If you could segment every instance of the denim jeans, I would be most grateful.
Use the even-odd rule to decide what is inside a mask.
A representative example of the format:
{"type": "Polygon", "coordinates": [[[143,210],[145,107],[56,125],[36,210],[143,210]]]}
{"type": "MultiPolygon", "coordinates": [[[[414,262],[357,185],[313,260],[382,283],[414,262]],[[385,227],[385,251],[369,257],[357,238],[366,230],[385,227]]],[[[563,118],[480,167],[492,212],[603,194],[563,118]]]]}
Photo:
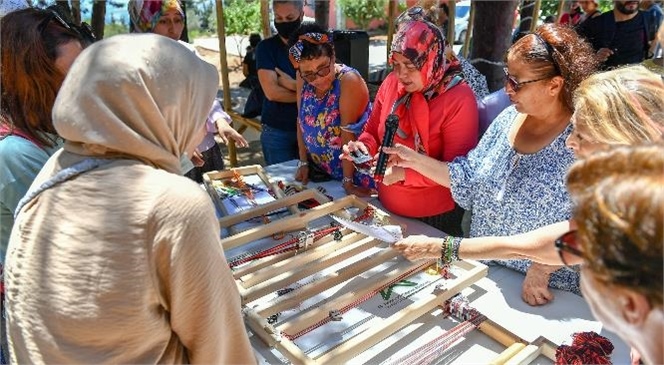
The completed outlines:
{"type": "Polygon", "coordinates": [[[262,147],[264,158],[267,165],[275,164],[299,158],[298,152],[297,137],[296,131],[283,131],[263,124],[260,139],[262,147]]]}

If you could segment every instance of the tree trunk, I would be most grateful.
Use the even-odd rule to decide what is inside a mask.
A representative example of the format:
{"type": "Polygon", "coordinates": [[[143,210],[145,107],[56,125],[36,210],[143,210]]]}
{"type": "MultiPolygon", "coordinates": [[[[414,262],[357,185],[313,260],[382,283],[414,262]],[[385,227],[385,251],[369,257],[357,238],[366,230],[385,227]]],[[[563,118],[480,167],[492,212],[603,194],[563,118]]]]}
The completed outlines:
{"type": "Polygon", "coordinates": [[[80,25],[81,23],[81,15],[80,0],[71,0],[71,13],[72,19],[75,24],[80,25]]]}
{"type": "Polygon", "coordinates": [[[186,12],[187,6],[186,1],[181,1],[182,9],[182,10],[185,15],[183,21],[184,19],[184,26],[183,31],[180,37],[180,40],[189,43],[188,30],[187,15],[186,17],[187,12],[187,10],[186,12]]]}
{"type": "Polygon", "coordinates": [[[106,0],[94,0],[93,3],[91,19],[91,26],[96,37],[99,40],[103,39],[104,35],[105,18],[106,8],[106,0]]]}
{"type": "Polygon", "coordinates": [[[516,36],[513,41],[517,40],[530,32],[531,25],[533,21],[533,15],[535,4],[535,0],[523,0],[521,6],[520,18],[520,22],[518,26],[518,31],[516,36]]]}
{"type": "Polygon", "coordinates": [[[475,19],[473,35],[472,50],[470,59],[473,64],[480,72],[486,76],[488,85],[490,90],[494,91],[503,87],[504,81],[504,76],[503,71],[505,54],[511,43],[511,36],[514,17],[514,13],[519,1],[477,1],[475,11],[475,19]]]}
{"type": "Polygon", "coordinates": [[[329,29],[329,0],[315,0],[315,22],[319,25],[325,29],[329,29]]]}

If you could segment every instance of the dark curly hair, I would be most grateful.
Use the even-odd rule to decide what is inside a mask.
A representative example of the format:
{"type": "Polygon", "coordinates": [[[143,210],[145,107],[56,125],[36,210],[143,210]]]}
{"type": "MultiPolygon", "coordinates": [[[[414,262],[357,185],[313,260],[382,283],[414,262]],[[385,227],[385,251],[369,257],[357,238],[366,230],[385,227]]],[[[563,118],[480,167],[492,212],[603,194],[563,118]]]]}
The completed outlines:
{"type": "Polygon", "coordinates": [[[591,45],[581,37],[570,27],[554,24],[545,24],[538,27],[534,33],[526,35],[520,39],[508,50],[507,59],[520,61],[530,65],[533,72],[541,77],[554,76],[561,76],[565,81],[562,95],[563,103],[568,109],[573,111],[573,93],[582,81],[597,71],[599,65],[595,57],[595,53],[591,45]]]}
{"type": "MultiPolygon", "coordinates": [[[[323,44],[313,44],[303,40],[303,48],[301,56],[302,59],[311,60],[323,56],[327,56],[331,58],[335,56],[334,44],[330,42],[323,44]]],[[[288,46],[291,47],[298,41],[298,37],[307,33],[318,33],[327,34],[330,39],[332,39],[332,34],[316,23],[312,22],[304,22],[289,38],[288,46]]]]}

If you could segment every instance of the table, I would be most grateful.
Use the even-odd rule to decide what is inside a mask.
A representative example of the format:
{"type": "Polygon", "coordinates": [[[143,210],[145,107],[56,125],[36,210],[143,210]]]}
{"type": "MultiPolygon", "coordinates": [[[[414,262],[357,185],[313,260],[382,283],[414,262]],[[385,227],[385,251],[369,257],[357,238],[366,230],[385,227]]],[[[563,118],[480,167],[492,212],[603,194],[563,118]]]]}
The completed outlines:
{"type": "MultiPolygon", "coordinates": [[[[573,332],[594,331],[608,338],[615,347],[611,360],[617,364],[630,363],[629,347],[614,334],[603,329],[603,325],[595,319],[583,298],[571,293],[553,289],[555,299],[549,304],[539,307],[532,307],[522,301],[520,293],[524,275],[500,266],[490,266],[488,276],[471,286],[470,295],[464,291],[473,306],[492,320],[530,343],[542,335],[556,344],[571,344],[573,332]]],[[[354,363],[380,363],[397,354],[406,354],[426,342],[431,330],[438,327],[441,317],[425,315],[417,321],[391,336],[370,350],[355,359],[354,363]]],[[[477,331],[473,331],[465,340],[452,347],[442,362],[455,364],[486,363],[492,360],[506,348],[477,331]]],[[[290,161],[264,168],[274,183],[277,181],[292,182],[296,167],[297,161],[290,161]]],[[[285,362],[277,353],[273,352],[255,336],[250,336],[259,361],[264,364],[279,364],[285,362]]],[[[415,220],[397,217],[407,223],[407,234],[424,234],[432,236],[444,236],[441,231],[415,220]]],[[[323,186],[332,197],[336,199],[346,195],[339,182],[333,181],[318,184],[310,182],[309,187],[323,186]]],[[[540,356],[532,363],[551,364],[550,359],[540,356]]],[[[377,198],[368,198],[371,204],[381,207],[377,198]]]]}

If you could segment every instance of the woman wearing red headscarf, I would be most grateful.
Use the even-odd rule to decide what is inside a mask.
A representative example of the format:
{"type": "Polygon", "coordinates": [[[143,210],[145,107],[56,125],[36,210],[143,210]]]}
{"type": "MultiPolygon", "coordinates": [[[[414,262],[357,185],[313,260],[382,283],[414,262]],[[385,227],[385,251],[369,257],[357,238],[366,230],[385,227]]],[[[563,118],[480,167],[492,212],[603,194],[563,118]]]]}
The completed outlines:
{"type": "MultiPolygon", "coordinates": [[[[478,114],[474,94],[463,78],[460,64],[438,26],[424,19],[424,13],[421,8],[413,8],[398,18],[398,30],[392,43],[390,60],[393,70],[381,85],[374,102],[372,114],[357,142],[351,142],[344,146],[345,154],[358,150],[374,155],[378,152],[386,127],[385,122],[388,115],[394,112],[399,118],[399,126],[393,142],[408,146],[440,161],[450,161],[459,156],[463,156],[476,145],[478,138],[478,114]]],[[[449,234],[453,232],[461,233],[462,209],[455,204],[449,189],[438,184],[412,169],[404,169],[396,166],[387,172],[382,183],[377,184],[379,199],[386,209],[399,215],[419,219],[449,234]]]]}

